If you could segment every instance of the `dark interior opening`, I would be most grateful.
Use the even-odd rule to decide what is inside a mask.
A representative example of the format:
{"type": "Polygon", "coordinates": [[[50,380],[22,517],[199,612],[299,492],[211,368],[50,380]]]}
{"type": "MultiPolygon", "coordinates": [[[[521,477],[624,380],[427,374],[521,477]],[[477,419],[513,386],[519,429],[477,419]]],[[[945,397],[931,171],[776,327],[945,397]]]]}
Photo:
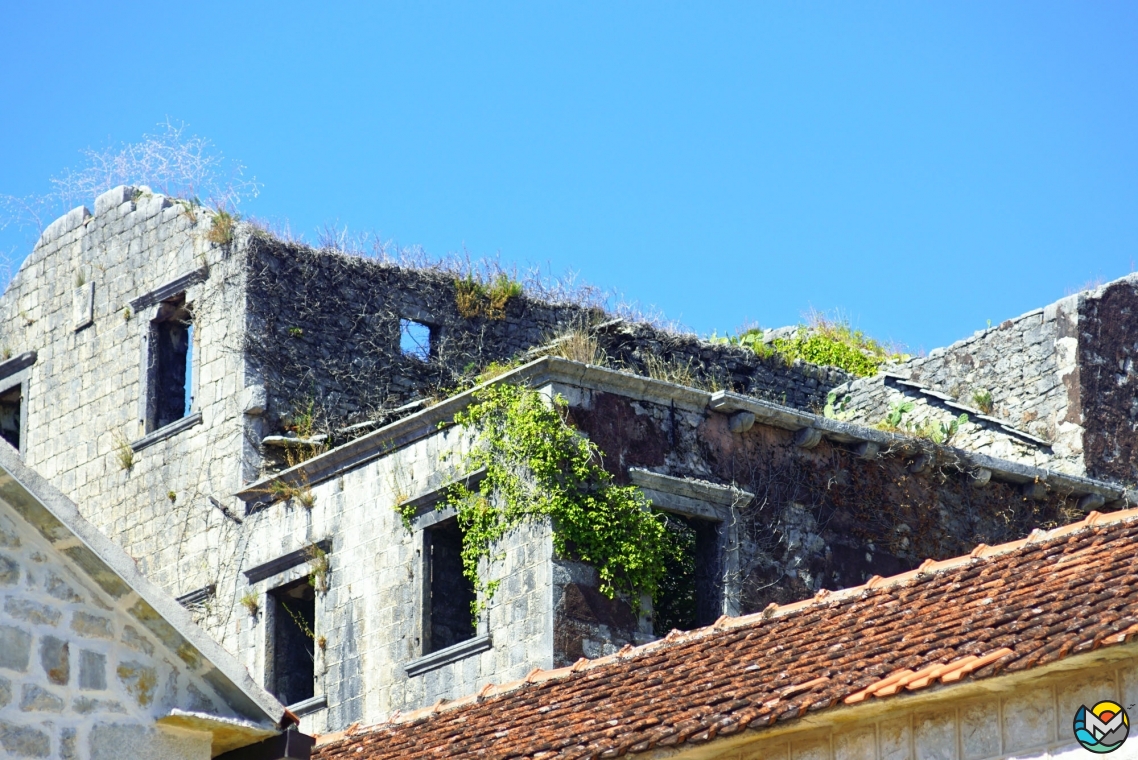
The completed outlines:
{"type": "Polygon", "coordinates": [[[667,562],[667,572],[653,600],[653,627],[655,635],[663,636],[673,629],[688,630],[712,624],[721,614],[719,535],[720,523],[712,521],[666,513],[668,534],[678,550],[667,562]]]}
{"type": "Polygon", "coordinates": [[[402,354],[414,357],[426,362],[431,356],[434,333],[433,329],[430,325],[401,317],[400,322],[400,349],[402,354]]]}
{"type": "Polygon", "coordinates": [[[20,450],[21,437],[22,390],[21,385],[17,385],[12,388],[0,394],[0,436],[16,449],[20,450]]]}
{"type": "Polygon", "coordinates": [[[272,682],[268,688],[280,702],[287,706],[312,698],[314,694],[315,610],[315,590],[307,579],[273,590],[269,595],[272,606],[272,682]]]}
{"type": "Polygon", "coordinates": [[[152,369],[150,406],[151,410],[150,430],[160,428],[187,416],[192,405],[191,389],[192,347],[192,315],[185,303],[184,295],[161,305],[158,318],[152,324],[152,369]]]}
{"type": "Polygon", "coordinates": [[[426,653],[437,651],[474,637],[476,629],[473,611],[476,595],[473,583],[463,574],[462,557],[462,533],[456,519],[449,519],[424,531],[429,589],[426,618],[429,630],[425,633],[426,653]]]}

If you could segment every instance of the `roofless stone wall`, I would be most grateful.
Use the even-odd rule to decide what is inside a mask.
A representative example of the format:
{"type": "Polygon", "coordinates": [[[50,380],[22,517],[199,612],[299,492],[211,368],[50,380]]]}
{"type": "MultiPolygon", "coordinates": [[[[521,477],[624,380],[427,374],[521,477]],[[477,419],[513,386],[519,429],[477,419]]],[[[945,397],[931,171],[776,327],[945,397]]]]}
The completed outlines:
{"type": "Polygon", "coordinates": [[[670,372],[688,376],[688,382],[747,393],[805,409],[820,409],[830,388],[850,379],[842,370],[761,358],[746,348],[709,344],[692,335],[676,335],[645,324],[611,320],[599,311],[573,304],[550,304],[523,295],[509,298],[501,315],[464,315],[458,305],[455,276],[439,271],[403,268],[357,256],[281,242],[260,233],[247,236],[248,296],[248,354],[252,376],[259,375],[266,389],[268,434],[312,406],[324,424],[335,426],[370,420],[417,398],[446,395],[490,362],[514,359],[574,328],[589,327],[606,362],[649,376],[670,372]],[[411,320],[429,327],[430,345],[420,354],[401,351],[400,320],[411,320]]]}
{"type": "Polygon", "coordinates": [[[1131,275],[1093,290],[1073,295],[891,369],[891,376],[860,379],[837,389],[840,403],[834,409],[845,418],[871,424],[880,423],[896,403],[910,400],[916,408],[905,417],[905,423],[920,420],[926,407],[938,407],[937,415],[945,420],[965,410],[973,420],[954,440],[954,445],[1025,463],[1127,484],[1138,481],[1138,374],[1134,363],[1138,350],[1138,276],[1131,275]],[[982,417],[977,407],[977,393],[990,395],[991,406],[982,417]]]}
{"type": "Polygon", "coordinates": [[[1135,365],[1138,353],[1138,279],[1132,275],[1090,293],[1077,296],[1079,321],[1077,331],[1077,369],[1071,381],[1072,385],[1077,381],[1080,402],[1067,414],[1072,423],[1081,420],[1084,431],[1082,445],[1087,471],[1091,476],[1129,483],[1138,482],[1138,369],[1135,365]]]}

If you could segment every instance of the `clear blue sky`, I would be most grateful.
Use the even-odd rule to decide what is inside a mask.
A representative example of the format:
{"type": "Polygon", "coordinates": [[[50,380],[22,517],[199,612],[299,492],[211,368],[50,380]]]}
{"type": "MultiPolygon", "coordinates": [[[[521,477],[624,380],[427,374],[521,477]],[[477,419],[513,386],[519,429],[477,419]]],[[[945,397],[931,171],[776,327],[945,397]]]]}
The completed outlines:
{"type": "MultiPolygon", "coordinates": [[[[584,279],[658,308],[701,333],[734,328],[748,320],[770,327],[795,322],[805,309],[840,310],[866,332],[926,350],[1063,296],[1091,279],[1119,277],[1135,269],[1138,252],[1138,7],[1132,3],[511,3],[62,3],[6,3],[0,15],[0,192],[21,195],[48,189],[47,179],[79,161],[79,149],[136,140],[169,115],[247,165],[265,188],[243,211],[289,224],[312,240],[325,222],[366,230],[440,254],[459,250],[579,271],[584,279]]],[[[8,232],[0,246],[22,258],[29,245],[8,232]]]]}

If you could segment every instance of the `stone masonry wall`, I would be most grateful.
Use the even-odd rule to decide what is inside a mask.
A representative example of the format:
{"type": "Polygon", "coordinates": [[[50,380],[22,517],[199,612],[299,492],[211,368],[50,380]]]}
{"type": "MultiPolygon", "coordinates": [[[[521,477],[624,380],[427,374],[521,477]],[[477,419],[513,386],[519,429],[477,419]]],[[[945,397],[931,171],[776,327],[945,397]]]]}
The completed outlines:
{"type": "Polygon", "coordinates": [[[756,495],[752,503],[732,514],[740,536],[738,571],[732,580],[742,614],[761,611],[769,602],[786,603],[809,597],[821,589],[839,589],[861,584],[874,575],[888,576],[915,568],[927,558],[941,559],[967,553],[978,543],[993,544],[1026,536],[1034,528],[1067,524],[1083,517],[1068,494],[1049,491],[1038,500],[1026,498],[1014,485],[992,481],[980,488],[972,484],[968,474],[941,458],[929,444],[923,470],[913,473],[918,454],[884,451],[875,459],[862,459],[850,448],[825,440],[810,449],[795,446],[793,432],[756,423],[747,433],[731,433],[726,415],[694,411],[598,391],[582,391],[570,397],[572,421],[605,453],[604,463],[620,483],[628,481],[628,467],[644,468],[664,475],[735,486],[756,495]]]}
{"type": "Polygon", "coordinates": [[[1138,358],[1138,278],[1133,275],[1076,298],[1078,310],[1078,371],[1071,383],[1078,382],[1082,407],[1071,410],[1071,424],[1082,423],[1084,430],[1083,449],[1087,471],[1090,476],[1130,483],[1138,482],[1138,371],[1135,365],[1138,358]]]}
{"type": "Polygon", "coordinates": [[[701,387],[731,390],[811,412],[820,412],[830,390],[853,377],[839,368],[814,366],[797,359],[788,365],[781,357],[762,358],[745,347],[709,343],[690,335],[675,335],[656,330],[647,325],[618,322],[597,329],[600,348],[616,367],[628,369],[639,374],[701,387]],[[661,364],[668,369],[661,373],[661,364]]]}
{"type": "MultiPolygon", "coordinates": [[[[1036,445],[1022,437],[1001,435],[998,424],[971,425],[953,445],[1013,460],[1079,475],[1130,483],[1138,482],[1138,409],[1133,400],[1138,390],[1138,375],[1133,368],[1138,346],[1133,337],[1138,328],[1138,276],[1133,275],[1063,299],[894,368],[889,372],[973,407],[975,391],[987,391],[992,396],[992,416],[1051,445],[1036,445]]],[[[949,411],[936,398],[880,377],[856,380],[835,389],[844,418],[874,425],[884,419],[891,406],[906,399],[918,406],[913,414],[948,419],[949,411]]]]}
{"type": "Polygon", "coordinates": [[[273,430],[312,403],[325,424],[342,425],[372,419],[411,400],[438,394],[456,386],[461,375],[471,375],[491,361],[505,361],[543,343],[570,325],[588,323],[591,313],[577,306],[544,304],[525,297],[510,298],[500,319],[483,316],[464,318],[457,308],[454,276],[439,272],[401,268],[356,256],[284,243],[256,234],[248,242],[249,358],[268,390],[267,430],[273,430]],[[431,355],[420,357],[400,352],[400,318],[431,325],[431,355]]]}
{"type": "MultiPolygon", "coordinates": [[[[1071,297],[1006,321],[953,344],[890,369],[890,372],[974,408],[976,392],[991,394],[992,408],[990,414],[1012,427],[1051,443],[1050,449],[1022,445],[1000,434],[999,425],[972,426],[953,444],[1037,466],[1041,456],[1052,469],[1083,475],[1081,418],[1077,412],[1079,397],[1076,345],[1077,297],[1071,297]]],[[[872,425],[884,420],[892,404],[906,399],[927,407],[930,402],[911,390],[899,391],[883,384],[880,377],[855,380],[837,391],[845,400],[848,419],[872,425]]],[[[946,414],[930,409],[929,414],[947,420],[946,414]]]]}
{"type": "Polygon", "coordinates": [[[148,633],[132,625],[132,618],[72,572],[40,535],[5,506],[0,505],[0,654],[0,756],[18,758],[59,758],[63,760],[118,760],[122,758],[205,760],[210,757],[211,736],[204,733],[167,733],[155,727],[155,719],[176,708],[228,715],[208,686],[172,657],[148,633]]]}
{"type": "MultiPolygon", "coordinates": [[[[212,584],[224,585],[240,549],[239,526],[223,512],[239,503],[232,495],[241,484],[243,414],[238,402],[243,382],[244,268],[228,250],[205,239],[211,223],[207,211],[190,209],[163,196],[119,188],[96,199],[94,216],[80,207],[48,227],[0,300],[0,345],[15,354],[36,350],[37,360],[30,370],[25,461],[80,506],[84,516],[131,554],[145,573],[175,596],[212,584]],[[146,433],[140,414],[146,370],[142,349],[154,305],[135,314],[130,302],[194,271],[204,275],[185,289],[194,313],[194,408],[203,421],[133,453],[128,445],[146,433]],[[75,290],[93,290],[90,320],[79,327],[75,318],[75,290]]],[[[217,633],[226,631],[226,619],[204,620],[217,633]]]]}
{"type": "MultiPolygon", "coordinates": [[[[340,730],[353,723],[373,724],[394,713],[469,694],[489,682],[502,683],[523,677],[535,666],[552,667],[552,542],[547,524],[512,532],[501,548],[501,559],[489,565],[487,580],[503,579],[479,622],[477,636],[491,635],[493,647],[410,677],[404,667],[423,655],[422,607],[424,590],[423,533],[419,522],[408,532],[395,508],[396,503],[433,492],[453,475],[453,461],[469,443],[459,429],[452,428],[310,487],[315,500],[310,510],[295,499],[271,505],[246,517],[244,526],[250,541],[244,568],[266,562],[327,538],[331,540],[327,593],[317,591],[315,636],[325,638],[326,648],[317,648],[316,693],[327,698],[327,707],[303,717],[306,733],[340,730]]],[[[312,566],[304,562],[255,583],[219,590],[219,602],[233,606],[238,630],[232,648],[257,679],[264,675],[269,631],[263,614],[250,615],[237,601],[248,593],[263,608],[268,591],[308,576],[312,566]]],[[[435,514],[428,504],[423,514],[435,514]]]]}
{"type": "MultiPolygon", "coordinates": [[[[867,719],[760,740],[720,756],[724,760],[788,760],[799,758],[813,760],[844,760],[848,758],[879,758],[890,760],[995,760],[1001,758],[1075,759],[1089,756],[1074,738],[1072,724],[1077,708],[1110,699],[1128,707],[1138,701],[1138,669],[1132,660],[1114,665],[1088,667],[1072,672],[1021,680],[1014,689],[1008,687],[995,693],[964,699],[940,699],[912,709],[902,705],[902,697],[890,697],[898,703],[893,709],[867,719]]],[[[1118,753],[1126,757],[1130,741],[1118,753]]]]}
{"type": "Polygon", "coordinates": [[[939,396],[897,381],[893,377],[880,374],[874,377],[862,379],[836,388],[831,413],[836,420],[871,425],[884,425],[891,410],[907,405],[896,427],[901,431],[913,435],[929,435],[928,430],[954,430],[951,436],[945,435],[942,442],[957,448],[1022,464],[1077,475],[1085,475],[1082,460],[1075,456],[1057,457],[1054,445],[1047,440],[1009,428],[974,407],[962,409],[960,405],[949,405],[939,396]],[[961,414],[968,414],[968,420],[962,424],[958,421],[961,414]]]}
{"type": "Polygon", "coordinates": [[[569,327],[602,324],[594,332],[600,349],[609,363],[646,375],[681,370],[697,383],[726,387],[806,409],[821,408],[828,390],[850,378],[842,370],[761,358],[745,348],[710,344],[690,335],[674,335],[641,323],[604,322],[605,315],[574,305],[544,303],[525,296],[510,298],[500,319],[483,316],[465,317],[458,310],[454,275],[439,272],[405,269],[354,256],[290,245],[257,234],[248,238],[249,357],[266,388],[268,403],[266,431],[275,431],[312,405],[325,424],[333,427],[375,417],[416,398],[445,394],[492,361],[510,361],[553,339],[569,327]],[[405,356],[400,350],[400,318],[417,320],[433,327],[430,357],[405,356]]]}

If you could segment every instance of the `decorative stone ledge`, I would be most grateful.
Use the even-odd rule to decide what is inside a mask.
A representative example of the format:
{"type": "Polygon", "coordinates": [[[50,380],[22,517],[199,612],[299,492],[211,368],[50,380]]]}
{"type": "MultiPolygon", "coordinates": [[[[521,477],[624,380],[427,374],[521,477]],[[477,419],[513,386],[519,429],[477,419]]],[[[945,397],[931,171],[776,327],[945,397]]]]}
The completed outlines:
{"type": "Polygon", "coordinates": [[[470,639],[424,656],[405,664],[405,671],[408,677],[414,677],[481,652],[489,650],[493,646],[491,636],[487,635],[470,639]]]}
{"type": "Polygon", "coordinates": [[[188,607],[200,604],[213,597],[216,592],[216,584],[210,584],[204,587],[175,598],[175,600],[184,607],[188,607]]]}
{"type": "Polygon", "coordinates": [[[208,278],[208,271],[207,267],[201,267],[136,298],[130,301],[130,306],[133,312],[137,313],[141,310],[184,292],[190,286],[203,282],[208,278]]]}
{"type": "Polygon", "coordinates": [[[747,506],[754,498],[754,494],[744,490],[699,480],[661,475],[642,468],[629,468],[629,477],[631,482],[642,489],[653,504],[682,513],[722,520],[724,516],[714,507],[741,508],[747,506]]]}
{"type": "Polygon", "coordinates": [[[195,412],[148,434],[142,438],[130,443],[130,447],[134,452],[138,452],[161,441],[171,437],[183,431],[202,423],[202,412],[195,412]]]}
{"type": "Polygon", "coordinates": [[[0,381],[22,370],[35,364],[38,354],[34,351],[24,353],[0,363],[0,381]]]}
{"type": "MultiPolygon", "coordinates": [[[[311,547],[304,547],[244,571],[248,583],[253,584],[308,561],[310,557],[309,551],[311,547]]],[[[326,554],[331,552],[332,542],[330,538],[326,538],[311,545],[316,547],[326,554]]]]}
{"type": "MultiPolygon", "coordinates": [[[[769,425],[793,431],[803,438],[818,436],[839,443],[855,445],[858,453],[862,443],[874,443],[878,448],[876,457],[892,452],[915,456],[915,463],[909,470],[915,473],[923,471],[931,462],[929,444],[913,437],[883,431],[862,425],[830,419],[758,399],[724,391],[713,393],[708,406],[711,410],[730,415],[739,411],[753,412],[757,420],[769,425]]],[[[979,474],[972,481],[978,485],[985,484],[992,479],[1013,484],[1044,483],[1053,490],[1066,491],[1076,496],[1096,494],[1102,497],[1104,503],[1117,502],[1138,503],[1138,492],[1115,484],[1026,465],[948,446],[937,446],[938,457],[946,457],[945,462],[961,466],[970,472],[979,474]]]]}

